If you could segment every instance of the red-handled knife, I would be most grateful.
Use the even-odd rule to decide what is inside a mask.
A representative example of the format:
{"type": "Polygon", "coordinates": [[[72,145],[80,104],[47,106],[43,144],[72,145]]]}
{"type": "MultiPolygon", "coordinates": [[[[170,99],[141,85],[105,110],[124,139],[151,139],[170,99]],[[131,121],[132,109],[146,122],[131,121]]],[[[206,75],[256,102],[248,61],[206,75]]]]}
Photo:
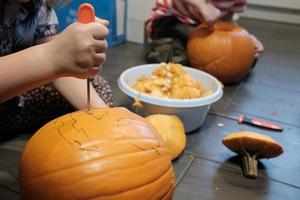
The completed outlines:
{"type": "Polygon", "coordinates": [[[243,115],[240,115],[237,120],[239,123],[243,123],[257,126],[278,131],[282,131],[283,129],[282,127],[278,125],[273,123],[274,122],[263,121],[265,120],[251,118],[243,115]]]}
{"type": "Polygon", "coordinates": [[[251,118],[247,116],[243,115],[240,115],[237,117],[234,116],[221,113],[210,111],[209,113],[213,115],[227,118],[235,120],[239,123],[242,123],[251,125],[255,126],[272,130],[277,131],[283,131],[283,127],[279,125],[272,122],[266,121],[259,119],[251,118]]]}

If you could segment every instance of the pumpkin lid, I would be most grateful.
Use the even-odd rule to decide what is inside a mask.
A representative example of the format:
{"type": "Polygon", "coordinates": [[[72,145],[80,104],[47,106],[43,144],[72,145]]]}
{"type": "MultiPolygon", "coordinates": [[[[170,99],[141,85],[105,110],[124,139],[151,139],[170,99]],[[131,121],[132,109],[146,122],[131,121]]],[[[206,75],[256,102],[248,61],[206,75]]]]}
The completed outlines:
{"type": "Polygon", "coordinates": [[[249,154],[251,155],[249,156],[255,155],[259,158],[269,158],[276,157],[281,154],[283,153],[283,149],[280,144],[279,144],[274,140],[271,137],[257,133],[253,132],[246,131],[243,131],[239,132],[234,132],[226,136],[223,140],[223,144],[232,151],[242,155],[249,154]]]}

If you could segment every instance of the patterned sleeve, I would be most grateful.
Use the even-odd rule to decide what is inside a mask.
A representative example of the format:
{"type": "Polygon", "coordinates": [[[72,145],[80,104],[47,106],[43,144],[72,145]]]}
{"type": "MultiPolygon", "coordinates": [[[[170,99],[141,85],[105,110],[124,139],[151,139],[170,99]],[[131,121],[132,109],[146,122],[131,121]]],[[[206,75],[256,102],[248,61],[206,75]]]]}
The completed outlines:
{"type": "Polygon", "coordinates": [[[222,16],[226,15],[227,13],[234,12],[240,13],[245,11],[247,6],[247,0],[211,0],[211,3],[217,8],[221,11],[222,16]]]}
{"type": "Polygon", "coordinates": [[[169,16],[173,16],[180,20],[181,21],[186,24],[197,24],[201,21],[201,17],[194,8],[194,7],[189,5],[181,0],[156,0],[156,4],[155,5],[152,9],[151,17],[147,20],[147,29],[149,33],[152,31],[152,22],[160,18],[160,17],[169,16]]]}
{"type": "Polygon", "coordinates": [[[35,39],[37,39],[45,37],[54,35],[58,33],[59,32],[58,27],[58,20],[56,14],[54,10],[51,6],[48,6],[46,2],[48,0],[42,0],[43,2],[40,9],[38,13],[38,23],[37,28],[35,34],[35,39]]]}

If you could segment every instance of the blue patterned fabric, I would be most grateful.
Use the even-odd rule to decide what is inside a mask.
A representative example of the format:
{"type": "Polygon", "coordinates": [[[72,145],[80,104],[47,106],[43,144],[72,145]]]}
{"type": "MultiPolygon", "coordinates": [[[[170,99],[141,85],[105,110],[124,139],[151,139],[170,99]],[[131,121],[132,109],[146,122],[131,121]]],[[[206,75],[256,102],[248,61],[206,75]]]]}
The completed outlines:
{"type": "Polygon", "coordinates": [[[6,4],[4,8],[4,13],[0,13],[4,16],[2,21],[0,24],[0,56],[7,55],[24,49],[34,45],[35,41],[40,38],[53,35],[58,32],[58,22],[55,14],[53,9],[46,4],[46,0],[32,0],[27,3],[20,3],[19,0],[7,0],[6,4]]]}

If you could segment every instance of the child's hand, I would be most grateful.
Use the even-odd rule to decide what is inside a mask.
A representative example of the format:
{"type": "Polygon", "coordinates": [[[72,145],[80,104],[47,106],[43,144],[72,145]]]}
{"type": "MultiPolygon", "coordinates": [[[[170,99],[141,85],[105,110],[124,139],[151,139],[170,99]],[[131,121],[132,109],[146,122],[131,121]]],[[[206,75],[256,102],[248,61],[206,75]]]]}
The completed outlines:
{"type": "Polygon", "coordinates": [[[253,35],[251,35],[252,41],[254,42],[255,52],[255,57],[259,57],[260,55],[264,50],[263,44],[253,35]]]}
{"type": "Polygon", "coordinates": [[[208,3],[204,0],[181,0],[185,3],[193,7],[197,11],[200,16],[201,19],[202,17],[203,22],[209,26],[213,25],[215,21],[219,18],[220,18],[221,14],[220,10],[218,9],[210,3],[208,3]]]}
{"type": "Polygon", "coordinates": [[[204,19],[204,20],[208,26],[212,26],[216,20],[218,20],[220,18],[221,14],[220,10],[216,8],[216,7],[209,3],[207,3],[202,6],[200,6],[200,11],[204,19]]]}
{"type": "Polygon", "coordinates": [[[49,62],[52,62],[52,66],[54,66],[55,73],[59,74],[61,76],[72,76],[80,78],[86,78],[95,75],[99,71],[100,67],[105,61],[105,52],[107,48],[107,43],[104,38],[108,35],[108,29],[105,27],[108,25],[108,21],[99,19],[95,22],[87,24],[81,24],[77,22],[73,23],[68,27],[60,34],[48,44],[49,54],[49,62]]]}

